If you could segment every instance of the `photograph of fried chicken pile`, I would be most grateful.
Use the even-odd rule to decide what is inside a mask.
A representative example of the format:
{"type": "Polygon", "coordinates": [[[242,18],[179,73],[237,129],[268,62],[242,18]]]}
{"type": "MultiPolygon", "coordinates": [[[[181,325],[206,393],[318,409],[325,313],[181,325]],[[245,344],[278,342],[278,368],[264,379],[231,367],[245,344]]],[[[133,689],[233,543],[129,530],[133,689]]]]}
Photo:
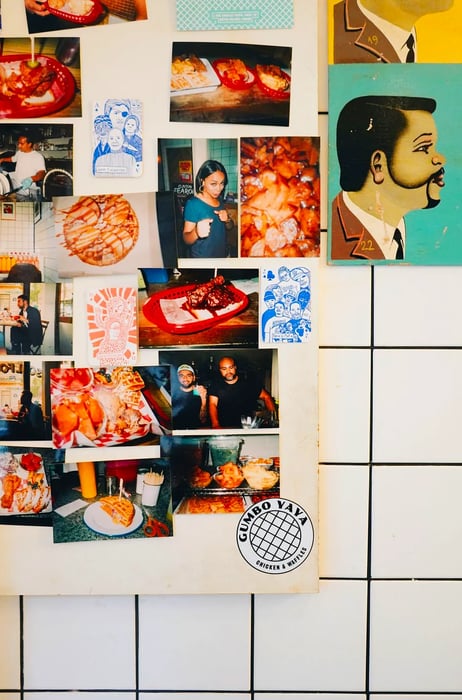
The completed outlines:
{"type": "Polygon", "coordinates": [[[241,253],[242,257],[318,257],[320,248],[320,190],[319,167],[319,138],[313,137],[241,138],[240,175],[241,203],[240,215],[241,253]]]}
{"type": "Polygon", "coordinates": [[[41,455],[33,452],[29,452],[22,454],[13,454],[9,452],[2,452],[0,456],[0,515],[34,514],[51,511],[51,492],[47,480],[41,455]]]}
{"type": "Polygon", "coordinates": [[[55,447],[102,446],[118,445],[128,441],[144,437],[157,426],[157,420],[152,411],[141,390],[145,387],[145,382],[135,367],[118,367],[117,368],[94,370],[87,368],[59,368],[50,370],[52,421],[52,439],[55,447]]]}

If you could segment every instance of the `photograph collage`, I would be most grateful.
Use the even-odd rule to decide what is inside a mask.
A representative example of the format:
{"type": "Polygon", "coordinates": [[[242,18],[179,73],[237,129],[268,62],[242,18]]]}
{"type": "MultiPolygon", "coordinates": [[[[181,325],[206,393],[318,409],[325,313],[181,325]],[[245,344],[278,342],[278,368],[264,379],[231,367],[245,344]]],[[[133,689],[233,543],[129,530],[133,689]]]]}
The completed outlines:
{"type": "MultiPolygon", "coordinates": [[[[185,4],[142,0],[20,0],[21,6],[2,0],[0,75],[0,351],[0,483],[0,529],[39,526],[41,535],[52,533],[52,544],[170,538],[171,547],[190,548],[193,532],[223,531],[234,548],[236,521],[251,505],[283,497],[309,507],[316,526],[317,328],[317,272],[320,249],[320,141],[316,127],[316,101],[306,131],[292,126],[293,59],[290,41],[294,2],[283,2],[271,18],[257,11],[253,19],[269,41],[255,43],[244,31],[212,35],[202,31],[212,15],[188,19],[185,4]],[[164,89],[161,113],[155,86],[138,74],[138,52],[160,34],[162,25],[172,27],[152,53],[157,79],[164,89]],[[131,67],[116,52],[122,40],[134,42],[131,67]],[[304,377],[297,416],[292,401],[302,373],[304,377]],[[100,80],[91,68],[99,59],[100,80]]],[[[228,29],[251,28],[251,11],[227,16],[228,29]]],[[[309,587],[316,576],[316,562],[310,561],[301,577],[309,587]]],[[[214,28],[221,31],[218,3],[214,28]]]]}

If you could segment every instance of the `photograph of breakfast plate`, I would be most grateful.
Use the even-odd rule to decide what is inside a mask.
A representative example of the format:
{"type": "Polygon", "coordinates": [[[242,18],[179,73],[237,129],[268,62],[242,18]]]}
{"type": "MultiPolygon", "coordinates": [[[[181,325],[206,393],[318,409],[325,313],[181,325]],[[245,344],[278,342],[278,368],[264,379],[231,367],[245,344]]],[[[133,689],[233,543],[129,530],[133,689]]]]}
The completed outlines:
{"type": "Polygon", "coordinates": [[[104,0],[104,3],[99,0],[46,0],[47,14],[36,14],[31,8],[31,3],[24,0],[25,11],[28,30],[30,34],[91,26],[97,24],[102,26],[148,19],[146,4],[146,0],[104,0]]]}
{"type": "Polygon", "coordinates": [[[71,65],[66,65],[61,58],[58,39],[46,37],[40,43],[40,51],[35,53],[30,38],[4,38],[3,43],[3,51],[0,57],[0,118],[16,119],[45,117],[50,115],[57,116],[81,116],[80,71],[80,38],[71,38],[76,44],[76,55],[71,65]]]}
{"type": "MultiPolygon", "coordinates": [[[[199,122],[253,124],[284,126],[289,126],[290,98],[290,79],[292,52],[290,47],[266,45],[210,42],[172,42],[172,68],[182,71],[180,80],[196,81],[200,84],[207,79],[206,60],[220,83],[212,93],[201,92],[192,94],[170,93],[170,122],[199,122]]],[[[186,82],[185,89],[190,85],[186,82]]]]}
{"type": "Polygon", "coordinates": [[[156,270],[141,268],[144,285],[138,289],[139,307],[139,347],[163,347],[183,345],[207,347],[213,345],[258,347],[258,269],[225,269],[217,268],[205,269],[187,268],[162,270],[166,281],[155,283],[149,281],[156,278],[156,270]]]}
{"type": "Polygon", "coordinates": [[[27,526],[52,526],[52,495],[50,488],[55,468],[59,471],[65,452],[49,448],[35,447],[26,448],[22,446],[0,446],[0,524],[27,526]]]}
{"type": "Polygon", "coordinates": [[[33,451],[20,453],[4,452],[0,454],[0,515],[13,515],[46,513],[51,512],[51,492],[41,453],[33,451]]]}
{"type": "Polygon", "coordinates": [[[157,457],[134,458],[133,450],[128,449],[131,459],[68,463],[64,462],[53,474],[51,481],[53,504],[52,522],[53,528],[53,542],[58,543],[124,538],[132,539],[169,537],[173,535],[171,485],[169,466],[167,462],[157,457]]]}
{"type": "Polygon", "coordinates": [[[132,522],[128,525],[114,522],[109,513],[103,510],[99,501],[88,506],[84,513],[84,522],[89,528],[97,533],[113,537],[123,535],[129,534],[139,528],[143,522],[143,515],[141,509],[136,505],[134,505],[134,516],[132,522]]]}
{"type": "Polygon", "coordinates": [[[165,385],[169,380],[169,368],[151,367],[121,367],[95,370],[88,368],[49,368],[53,443],[56,448],[117,446],[129,443],[156,444],[164,431],[160,422],[166,423],[169,417],[164,415],[168,411],[169,393],[165,385]],[[165,409],[161,404],[155,397],[162,397],[165,409]]]}

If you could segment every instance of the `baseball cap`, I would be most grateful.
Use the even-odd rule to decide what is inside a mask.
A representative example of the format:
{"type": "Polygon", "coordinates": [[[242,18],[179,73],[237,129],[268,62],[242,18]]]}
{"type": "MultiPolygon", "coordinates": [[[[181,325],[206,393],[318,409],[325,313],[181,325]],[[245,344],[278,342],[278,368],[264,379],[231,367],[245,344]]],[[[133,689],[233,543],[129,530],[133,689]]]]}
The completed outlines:
{"type": "Polygon", "coordinates": [[[183,370],[191,372],[193,374],[195,374],[193,367],[188,364],[181,364],[177,369],[177,373],[178,373],[183,370]]]}

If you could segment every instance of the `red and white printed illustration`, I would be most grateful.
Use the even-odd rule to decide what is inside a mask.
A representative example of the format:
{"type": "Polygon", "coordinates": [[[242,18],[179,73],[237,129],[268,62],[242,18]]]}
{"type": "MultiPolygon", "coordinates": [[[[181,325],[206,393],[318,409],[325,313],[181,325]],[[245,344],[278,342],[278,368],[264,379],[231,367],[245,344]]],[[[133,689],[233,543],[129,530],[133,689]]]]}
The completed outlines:
{"type": "Polygon", "coordinates": [[[104,288],[89,293],[87,305],[88,327],[88,332],[90,347],[90,362],[97,361],[98,366],[122,366],[131,365],[136,361],[138,344],[137,319],[137,293],[136,288],[122,287],[120,288],[104,288]]]}

